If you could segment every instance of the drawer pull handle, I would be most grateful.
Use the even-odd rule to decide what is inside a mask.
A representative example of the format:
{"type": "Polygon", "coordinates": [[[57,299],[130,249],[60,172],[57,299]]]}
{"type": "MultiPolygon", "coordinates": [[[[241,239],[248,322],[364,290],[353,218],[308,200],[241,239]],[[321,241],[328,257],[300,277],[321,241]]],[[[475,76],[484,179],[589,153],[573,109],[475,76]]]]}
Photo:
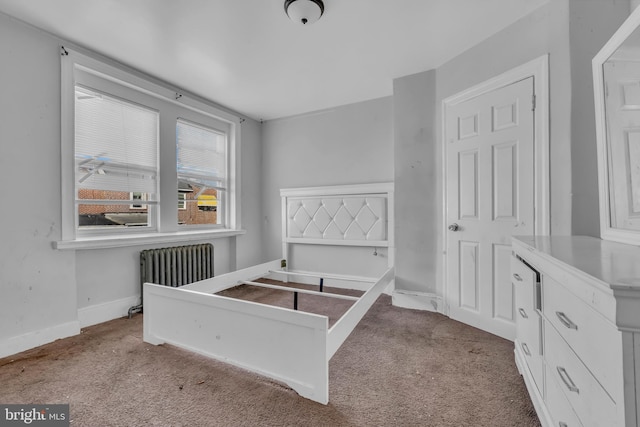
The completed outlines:
{"type": "Polygon", "coordinates": [[[557,369],[561,379],[569,390],[578,394],[579,394],[579,390],[569,376],[565,368],[558,366],[557,369]]]}
{"type": "Polygon", "coordinates": [[[518,310],[521,316],[526,319],[528,318],[528,316],[524,309],[523,308],[519,308],[518,310]]]}
{"type": "Polygon", "coordinates": [[[522,343],[521,346],[524,352],[527,356],[531,356],[531,353],[526,343],[522,343]]]}
{"type": "Polygon", "coordinates": [[[561,421],[558,423],[559,427],[568,427],[568,424],[564,422],[561,421]]]}
{"type": "Polygon", "coordinates": [[[573,322],[562,312],[560,312],[556,311],[556,314],[561,323],[567,328],[576,330],[578,329],[577,325],[573,322]]]}
{"type": "Polygon", "coordinates": [[[514,273],[513,276],[517,281],[522,282],[523,280],[521,276],[520,276],[516,273],[514,273]]]}

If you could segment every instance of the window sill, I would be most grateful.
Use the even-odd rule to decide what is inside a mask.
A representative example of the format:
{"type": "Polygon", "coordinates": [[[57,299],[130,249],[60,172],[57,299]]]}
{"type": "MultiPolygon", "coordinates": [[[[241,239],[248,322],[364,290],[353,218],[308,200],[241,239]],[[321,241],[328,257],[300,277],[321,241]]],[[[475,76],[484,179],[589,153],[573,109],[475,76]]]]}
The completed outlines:
{"type": "Polygon", "coordinates": [[[58,241],[52,242],[53,248],[60,250],[73,250],[96,249],[126,247],[151,244],[166,243],[177,243],[231,237],[245,234],[246,230],[232,229],[224,229],[220,230],[203,230],[145,234],[92,237],[82,238],[74,240],[58,241]]]}

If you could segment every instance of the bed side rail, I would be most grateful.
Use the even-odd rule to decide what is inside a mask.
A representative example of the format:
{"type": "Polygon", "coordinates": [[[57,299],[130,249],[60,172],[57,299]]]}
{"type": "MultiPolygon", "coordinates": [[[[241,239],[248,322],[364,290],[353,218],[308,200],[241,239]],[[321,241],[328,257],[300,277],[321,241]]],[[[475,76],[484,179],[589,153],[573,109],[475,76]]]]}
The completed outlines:
{"type": "Polygon", "coordinates": [[[216,276],[187,285],[183,286],[184,289],[201,292],[210,293],[216,293],[235,286],[244,280],[253,280],[268,275],[270,270],[276,270],[280,269],[281,263],[280,259],[268,262],[243,269],[216,276]]]}
{"type": "Polygon", "coordinates": [[[327,340],[327,361],[331,358],[354,329],[380,295],[395,277],[394,267],[390,267],[385,273],[358,301],[329,329],[327,340]]]}

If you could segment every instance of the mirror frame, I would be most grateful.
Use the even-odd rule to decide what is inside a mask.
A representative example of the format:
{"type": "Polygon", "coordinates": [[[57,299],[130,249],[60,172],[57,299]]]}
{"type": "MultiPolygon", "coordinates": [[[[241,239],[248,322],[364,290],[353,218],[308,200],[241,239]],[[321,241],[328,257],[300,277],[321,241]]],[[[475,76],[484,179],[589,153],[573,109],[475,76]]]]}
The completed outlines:
{"type": "Polygon", "coordinates": [[[600,220],[600,232],[602,240],[607,240],[636,245],[640,245],[640,231],[612,227],[610,200],[610,178],[608,162],[609,158],[609,143],[607,135],[607,127],[605,105],[604,64],[609,58],[627,39],[640,25],[640,7],[637,7],[592,60],[594,88],[595,115],[598,169],[600,220]]]}

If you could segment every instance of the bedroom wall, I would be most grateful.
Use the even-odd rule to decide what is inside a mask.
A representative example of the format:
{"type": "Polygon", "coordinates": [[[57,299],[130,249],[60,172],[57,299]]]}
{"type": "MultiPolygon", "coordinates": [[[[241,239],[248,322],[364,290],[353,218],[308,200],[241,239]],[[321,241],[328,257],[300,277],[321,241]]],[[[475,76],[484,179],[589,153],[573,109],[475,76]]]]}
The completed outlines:
{"type": "MultiPolygon", "coordinates": [[[[394,80],[393,90],[394,94],[394,155],[396,239],[396,289],[420,292],[430,292],[425,283],[434,284],[433,274],[437,269],[436,245],[439,227],[435,223],[441,209],[437,186],[436,166],[439,162],[436,156],[436,71],[432,70],[394,80]]],[[[436,305],[429,308],[437,310],[438,298],[434,295],[429,296],[421,295],[436,305]]]]}
{"type": "MultiPolygon", "coordinates": [[[[0,13],[0,54],[3,58],[0,73],[3,94],[0,98],[0,179],[4,184],[0,191],[3,202],[0,253],[0,357],[79,332],[81,326],[103,321],[122,315],[139,297],[139,270],[137,258],[141,246],[121,249],[103,249],[76,251],[52,249],[52,242],[61,239],[60,134],[60,68],[59,45],[68,43],[0,13]]],[[[215,269],[217,274],[262,261],[260,184],[261,166],[260,123],[248,119],[242,124],[241,169],[242,219],[246,234],[238,237],[212,240],[216,254],[215,269]]]]}
{"type": "MultiPolygon", "coordinates": [[[[241,214],[242,228],[247,231],[245,235],[237,236],[235,240],[230,240],[230,253],[236,253],[235,268],[243,268],[270,260],[263,251],[262,242],[262,221],[263,217],[262,188],[262,179],[264,175],[262,167],[263,149],[262,140],[262,124],[256,120],[248,119],[242,123],[241,170],[241,191],[242,209],[241,214]],[[234,252],[233,247],[234,242],[236,247],[234,252]]],[[[229,268],[235,267],[230,263],[229,268]]]]}
{"type": "Polygon", "coordinates": [[[0,357],[20,351],[33,342],[46,342],[78,332],[76,296],[75,255],[71,252],[53,251],[51,241],[60,237],[60,69],[57,42],[0,14],[0,44],[2,95],[0,99],[0,196],[2,202],[0,229],[0,357]]]}
{"type": "MultiPolygon", "coordinates": [[[[262,199],[264,212],[262,224],[265,245],[264,252],[269,259],[277,259],[282,256],[281,235],[281,201],[279,192],[281,188],[306,187],[393,181],[393,154],[392,97],[387,97],[306,114],[263,122],[262,132],[263,154],[262,199]]],[[[327,248],[295,246],[292,250],[292,259],[294,268],[347,274],[362,275],[363,271],[372,270],[370,275],[376,274],[386,266],[387,251],[379,251],[379,256],[373,256],[373,251],[368,248],[327,248]]]]}

